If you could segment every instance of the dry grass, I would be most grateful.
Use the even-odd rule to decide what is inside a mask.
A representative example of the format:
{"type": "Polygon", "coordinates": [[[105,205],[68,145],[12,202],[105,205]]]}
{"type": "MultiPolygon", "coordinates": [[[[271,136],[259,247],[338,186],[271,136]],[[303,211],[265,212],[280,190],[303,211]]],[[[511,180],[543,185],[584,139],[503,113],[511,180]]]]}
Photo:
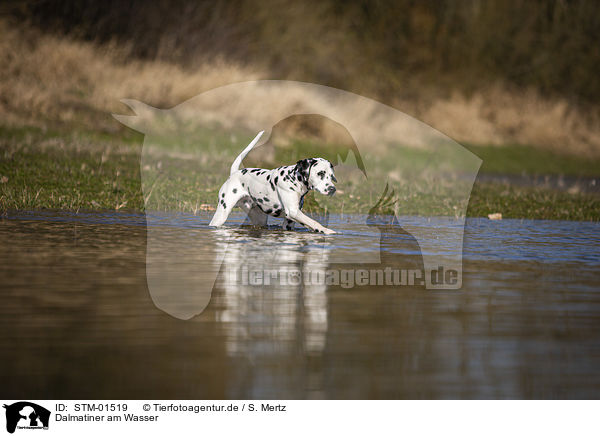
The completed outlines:
{"type": "Polygon", "coordinates": [[[455,93],[451,98],[436,101],[422,112],[422,119],[439,130],[458,140],[472,143],[502,145],[507,143],[528,144],[547,148],[559,153],[598,156],[600,152],[600,118],[597,111],[591,113],[585,109],[572,106],[565,100],[560,98],[548,99],[544,98],[537,92],[530,90],[523,92],[511,92],[498,84],[482,91],[478,91],[469,97],[455,93]]]}
{"type": "MultiPolygon", "coordinates": [[[[122,45],[108,44],[100,46],[70,39],[43,35],[34,30],[2,20],[0,26],[0,113],[3,124],[44,126],[51,122],[82,123],[97,129],[113,131],[122,127],[108,115],[112,112],[125,112],[119,99],[134,98],[160,108],[172,107],[204,91],[226,84],[269,77],[270,72],[218,58],[193,69],[159,61],[143,61],[130,58],[128,48],[122,45]]],[[[460,141],[487,144],[520,143],[546,147],[566,153],[584,155],[600,155],[600,123],[596,112],[573,106],[558,98],[546,98],[534,91],[522,92],[497,84],[466,97],[461,94],[420,100],[418,90],[404,100],[391,98],[393,106],[428,123],[435,128],[460,141]]],[[[384,125],[391,135],[398,135],[398,130],[384,119],[379,119],[379,128],[384,125]]],[[[237,109],[249,112],[255,109],[251,101],[237,109]]],[[[318,110],[320,106],[311,101],[303,103],[318,110]]],[[[301,91],[294,98],[303,99],[301,91]]]]}
{"type": "MultiPolygon", "coordinates": [[[[119,100],[125,97],[136,98],[158,107],[171,107],[203,91],[234,82],[258,78],[260,74],[256,71],[217,59],[210,65],[191,71],[187,71],[176,65],[157,61],[149,62],[128,59],[127,48],[110,45],[99,47],[92,44],[40,34],[31,29],[12,26],[5,21],[0,21],[0,103],[0,111],[4,120],[36,124],[47,119],[67,122],[78,121],[100,123],[104,120],[97,113],[107,114],[124,110],[119,100]]],[[[110,119],[112,126],[119,124],[110,119]]]]}

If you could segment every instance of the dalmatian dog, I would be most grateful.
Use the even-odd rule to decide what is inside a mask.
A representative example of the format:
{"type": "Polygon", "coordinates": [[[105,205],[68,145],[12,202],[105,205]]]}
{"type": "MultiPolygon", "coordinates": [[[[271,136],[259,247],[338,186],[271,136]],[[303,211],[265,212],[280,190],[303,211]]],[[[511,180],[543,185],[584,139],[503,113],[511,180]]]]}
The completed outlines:
{"type": "Polygon", "coordinates": [[[327,234],[335,234],[336,232],[323,226],[305,214],[301,211],[305,195],[312,189],[322,194],[330,196],[337,192],[333,182],[337,182],[334,173],[333,166],[327,159],[315,158],[302,159],[294,165],[285,166],[273,169],[249,168],[239,169],[243,160],[256,144],[265,131],[261,131],[233,162],[229,177],[219,190],[217,209],[209,225],[214,226],[222,226],[235,206],[240,206],[248,215],[254,225],[266,226],[268,215],[284,218],[283,229],[292,230],[295,223],[299,223],[316,232],[327,234]]]}

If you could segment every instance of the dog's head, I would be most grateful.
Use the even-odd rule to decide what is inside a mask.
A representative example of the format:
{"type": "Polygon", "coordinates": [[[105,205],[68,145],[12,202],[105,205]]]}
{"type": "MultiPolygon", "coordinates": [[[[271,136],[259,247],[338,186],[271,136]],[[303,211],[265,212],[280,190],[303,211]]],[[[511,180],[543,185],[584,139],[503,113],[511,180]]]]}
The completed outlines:
{"type": "Polygon", "coordinates": [[[333,165],[328,160],[321,158],[309,158],[298,161],[296,165],[296,171],[297,175],[304,183],[308,189],[314,189],[322,194],[331,196],[337,191],[333,183],[338,181],[336,180],[334,173],[333,165]]]}

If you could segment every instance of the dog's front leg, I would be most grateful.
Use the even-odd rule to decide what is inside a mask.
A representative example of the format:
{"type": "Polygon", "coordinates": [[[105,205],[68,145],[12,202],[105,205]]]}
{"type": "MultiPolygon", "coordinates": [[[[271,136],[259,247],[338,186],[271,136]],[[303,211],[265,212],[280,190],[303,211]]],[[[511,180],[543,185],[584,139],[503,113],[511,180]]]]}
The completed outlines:
{"type": "Polygon", "coordinates": [[[288,191],[284,189],[278,189],[277,192],[282,205],[283,205],[286,214],[286,218],[294,221],[305,226],[311,230],[320,232],[326,234],[335,234],[336,232],[323,226],[303,213],[300,209],[300,202],[301,198],[297,192],[288,191]]]}
{"type": "Polygon", "coordinates": [[[302,211],[298,210],[293,212],[291,210],[288,217],[298,223],[302,224],[312,230],[315,231],[330,235],[336,233],[335,231],[327,228],[323,226],[319,223],[306,215],[302,211]]]}

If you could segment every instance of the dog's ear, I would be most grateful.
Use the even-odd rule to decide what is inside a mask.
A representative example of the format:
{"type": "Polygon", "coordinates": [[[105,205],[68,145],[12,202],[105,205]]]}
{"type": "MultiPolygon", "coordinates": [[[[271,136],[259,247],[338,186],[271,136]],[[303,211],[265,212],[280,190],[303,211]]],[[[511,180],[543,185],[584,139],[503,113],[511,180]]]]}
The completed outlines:
{"type": "Polygon", "coordinates": [[[306,170],[314,163],[315,159],[309,158],[305,159],[304,159],[297,161],[296,166],[297,167],[299,171],[304,171],[306,170]]]}
{"type": "Polygon", "coordinates": [[[303,175],[307,176],[309,171],[310,167],[316,163],[316,159],[312,158],[306,158],[308,159],[303,159],[298,161],[296,164],[296,171],[300,172],[303,175]]]}
{"type": "Polygon", "coordinates": [[[306,160],[307,159],[305,159],[297,161],[296,166],[295,164],[296,171],[301,172],[303,170],[304,164],[306,160]]]}
{"type": "Polygon", "coordinates": [[[312,165],[314,165],[317,161],[313,158],[309,158],[300,160],[296,164],[296,173],[300,175],[304,184],[308,186],[308,182],[310,169],[312,165]]]}
{"type": "Polygon", "coordinates": [[[308,159],[304,159],[297,162],[296,166],[300,168],[300,171],[303,171],[308,176],[311,167],[317,163],[317,159],[313,158],[306,158],[308,159]]]}

